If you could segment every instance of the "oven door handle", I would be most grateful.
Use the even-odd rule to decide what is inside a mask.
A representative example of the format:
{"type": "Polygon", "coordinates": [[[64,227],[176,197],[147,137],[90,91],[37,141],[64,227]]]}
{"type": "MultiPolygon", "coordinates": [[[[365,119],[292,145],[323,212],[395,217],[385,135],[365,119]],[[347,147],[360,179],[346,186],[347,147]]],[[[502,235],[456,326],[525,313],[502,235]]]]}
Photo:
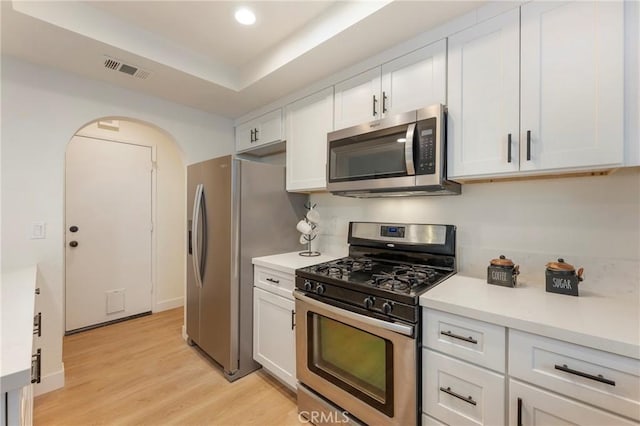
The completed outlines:
{"type": "Polygon", "coordinates": [[[411,176],[415,175],[414,157],[413,153],[414,143],[414,135],[416,127],[416,123],[410,123],[407,128],[405,146],[405,163],[407,175],[411,176]]]}
{"type": "Polygon", "coordinates": [[[321,308],[346,318],[373,326],[378,327],[407,336],[413,337],[415,327],[402,324],[389,322],[369,317],[342,309],[316,300],[305,295],[295,289],[294,293],[294,297],[299,300],[312,306],[321,308]]]}

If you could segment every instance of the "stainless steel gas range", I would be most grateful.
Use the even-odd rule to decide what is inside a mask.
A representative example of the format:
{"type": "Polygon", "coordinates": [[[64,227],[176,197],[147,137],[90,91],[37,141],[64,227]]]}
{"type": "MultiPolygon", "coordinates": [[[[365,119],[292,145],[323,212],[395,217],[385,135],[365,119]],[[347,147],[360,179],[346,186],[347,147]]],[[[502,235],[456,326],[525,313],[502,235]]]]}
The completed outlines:
{"type": "Polygon", "coordinates": [[[300,414],[316,425],[351,422],[378,425],[417,425],[420,419],[419,376],[420,350],[420,309],[418,299],[421,294],[456,273],[455,227],[450,225],[403,224],[352,222],[349,226],[349,257],[296,270],[296,352],[298,387],[298,407],[300,414]]]}

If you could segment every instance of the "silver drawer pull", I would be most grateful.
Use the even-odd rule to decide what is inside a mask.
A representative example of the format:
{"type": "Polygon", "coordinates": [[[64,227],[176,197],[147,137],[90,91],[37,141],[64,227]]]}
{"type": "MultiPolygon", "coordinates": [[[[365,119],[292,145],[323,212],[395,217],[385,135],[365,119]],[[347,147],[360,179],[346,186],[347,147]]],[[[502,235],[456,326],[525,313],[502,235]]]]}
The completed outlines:
{"type": "Polygon", "coordinates": [[[605,378],[601,375],[594,375],[571,369],[565,364],[561,365],[563,366],[558,365],[554,365],[555,369],[571,374],[586,378],[603,383],[613,386],[615,386],[615,381],[605,378]]]}
{"type": "Polygon", "coordinates": [[[266,282],[267,281],[271,282],[277,284],[281,281],[274,279],[270,278],[266,278],[266,282]]]}
{"type": "Polygon", "coordinates": [[[470,336],[471,337],[466,337],[454,334],[450,331],[441,331],[440,334],[456,339],[468,342],[473,344],[477,344],[479,342],[478,341],[474,339],[470,336]]]}
{"type": "Polygon", "coordinates": [[[473,400],[472,396],[465,397],[457,393],[452,391],[450,387],[445,388],[440,386],[439,390],[447,394],[464,401],[476,407],[477,403],[477,402],[473,400]]]}

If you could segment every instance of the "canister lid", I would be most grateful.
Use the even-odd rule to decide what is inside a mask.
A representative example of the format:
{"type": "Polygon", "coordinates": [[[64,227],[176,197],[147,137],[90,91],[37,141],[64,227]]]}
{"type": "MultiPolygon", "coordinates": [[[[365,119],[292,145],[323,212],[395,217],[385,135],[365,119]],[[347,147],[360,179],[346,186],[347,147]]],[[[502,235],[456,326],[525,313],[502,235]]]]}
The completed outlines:
{"type": "Polygon", "coordinates": [[[575,271],[575,267],[571,264],[565,263],[564,259],[560,258],[555,262],[551,262],[547,263],[546,267],[550,270],[555,271],[561,271],[566,272],[575,271]]]}
{"type": "Polygon", "coordinates": [[[490,263],[491,265],[496,266],[501,266],[510,267],[515,265],[511,259],[507,259],[504,255],[500,255],[498,259],[492,259],[490,263]]]}

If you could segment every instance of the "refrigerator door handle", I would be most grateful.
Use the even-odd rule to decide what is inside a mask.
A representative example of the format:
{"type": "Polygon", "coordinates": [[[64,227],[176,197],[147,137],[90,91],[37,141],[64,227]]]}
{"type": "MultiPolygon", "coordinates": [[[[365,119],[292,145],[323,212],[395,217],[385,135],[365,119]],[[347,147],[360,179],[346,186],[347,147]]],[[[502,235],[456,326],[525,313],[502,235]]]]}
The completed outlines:
{"type": "Polygon", "coordinates": [[[198,246],[199,222],[203,189],[203,184],[198,184],[196,188],[193,211],[192,224],[193,252],[192,259],[195,277],[196,277],[196,286],[202,289],[202,279],[200,265],[200,250],[198,246]]]}
{"type": "Polygon", "coordinates": [[[202,245],[200,248],[200,253],[198,257],[199,262],[199,266],[200,286],[203,286],[204,275],[207,256],[208,246],[208,225],[207,221],[206,200],[205,193],[203,188],[200,195],[200,208],[202,219],[201,225],[202,227],[202,245]]]}

